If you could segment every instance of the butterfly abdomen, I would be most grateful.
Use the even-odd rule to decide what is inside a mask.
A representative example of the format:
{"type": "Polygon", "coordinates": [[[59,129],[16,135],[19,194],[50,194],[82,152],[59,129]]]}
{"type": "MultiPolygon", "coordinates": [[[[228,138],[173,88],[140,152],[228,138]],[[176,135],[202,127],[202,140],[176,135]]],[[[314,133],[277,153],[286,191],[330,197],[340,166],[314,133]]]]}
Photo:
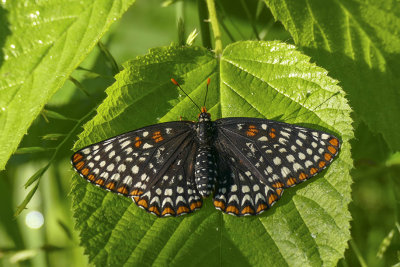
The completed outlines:
{"type": "Polygon", "coordinates": [[[195,165],[195,182],[198,190],[200,194],[204,197],[206,197],[210,195],[214,189],[215,181],[217,174],[217,168],[215,159],[213,151],[210,146],[200,146],[197,151],[197,155],[195,165]]]}

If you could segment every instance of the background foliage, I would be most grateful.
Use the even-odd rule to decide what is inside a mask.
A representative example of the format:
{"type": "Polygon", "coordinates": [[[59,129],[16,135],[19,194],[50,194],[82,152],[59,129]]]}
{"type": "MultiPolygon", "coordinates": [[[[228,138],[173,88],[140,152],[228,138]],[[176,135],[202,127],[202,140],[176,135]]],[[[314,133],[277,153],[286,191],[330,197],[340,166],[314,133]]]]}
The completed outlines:
{"type": "MultiPolygon", "coordinates": [[[[131,204],[120,198],[91,188],[77,179],[72,180],[68,159],[76,135],[81,132],[82,123],[94,116],[93,109],[106,98],[105,89],[115,81],[113,77],[119,70],[102,46],[95,46],[100,38],[118,64],[147,53],[149,48],[184,43],[189,32],[195,28],[202,29],[194,44],[214,47],[213,34],[208,32],[202,20],[208,18],[207,7],[203,1],[185,1],[162,7],[160,1],[140,1],[127,9],[134,1],[92,1],[88,3],[56,1],[46,2],[40,5],[22,1],[2,1],[0,5],[0,101],[0,169],[7,163],[6,170],[0,173],[0,260],[5,265],[87,265],[87,259],[79,245],[78,231],[74,230],[70,200],[67,196],[73,182],[75,190],[71,192],[77,208],[86,186],[92,201],[82,201],[83,205],[97,201],[123,209],[131,204]],[[31,210],[40,210],[45,216],[45,226],[38,230],[27,228],[24,216],[31,210]],[[25,211],[21,205],[29,191],[33,196],[25,211]],[[30,150],[21,150],[9,159],[19,143],[30,150]],[[176,22],[177,17],[184,19],[185,32],[176,22]],[[23,211],[19,217],[13,218],[14,211],[23,211]]],[[[352,141],[352,157],[356,168],[352,171],[353,185],[351,211],[351,240],[340,265],[361,265],[384,266],[397,264],[399,247],[398,208],[399,130],[396,122],[399,112],[399,85],[400,8],[394,1],[327,1],[322,4],[318,1],[216,1],[224,48],[235,41],[252,39],[277,40],[295,44],[318,65],[328,70],[330,76],[340,81],[353,109],[355,137],[352,141]]],[[[309,187],[318,188],[325,182],[323,177],[285,194],[279,208],[271,210],[273,214],[260,219],[286,218],[281,213],[309,187]]],[[[142,117],[139,122],[143,124],[160,119],[173,121],[180,115],[193,118],[188,103],[181,104],[178,95],[171,95],[168,107],[161,107],[165,110],[178,105],[165,117],[142,117]]],[[[82,240],[90,256],[97,255],[94,250],[105,237],[100,234],[93,240],[94,246],[85,244],[91,234],[113,225],[96,224],[94,219],[82,233],[82,240]]],[[[124,129],[132,129],[130,125],[104,124],[98,132],[102,135],[124,129]]],[[[309,257],[308,264],[317,264],[321,258],[330,266],[343,254],[339,252],[331,261],[322,256],[309,257]]],[[[122,94],[106,100],[115,102],[105,107],[122,106],[128,99],[122,94]]],[[[127,105],[130,114],[143,114],[147,105],[127,105]]],[[[97,118],[102,115],[117,116],[119,111],[99,108],[97,118]]],[[[209,212],[214,220],[224,218],[206,205],[202,214],[209,212]]],[[[169,78],[169,70],[161,69],[154,73],[158,79],[169,78]]],[[[245,264],[257,263],[255,255],[244,255],[245,264]]],[[[239,239],[235,246],[225,246],[227,256],[245,239],[239,239]]],[[[264,253],[261,241],[259,247],[240,250],[264,253]]],[[[215,107],[214,118],[224,115],[219,113],[225,107],[215,107]]],[[[350,167],[351,161],[348,155],[346,160],[335,162],[350,167]]],[[[142,250],[143,255],[138,252],[136,257],[155,257],[142,250]]],[[[84,218],[77,216],[77,225],[81,230],[84,218]]],[[[153,224],[154,217],[139,219],[153,224]]],[[[105,254],[99,254],[95,262],[100,263],[105,254]]],[[[283,113],[283,107],[278,107],[276,117],[283,113]]],[[[347,199],[344,204],[343,216],[346,216],[347,199]]],[[[185,224],[189,231],[195,224],[185,224]]],[[[132,206],[133,216],[139,211],[132,206]]],[[[128,219],[133,229],[135,220],[128,219]]],[[[216,101],[218,96],[214,96],[208,101],[216,101]]],[[[164,114],[161,109],[152,114],[164,114]]],[[[131,60],[125,67],[136,64],[131,60]]],[[[286,252],[282,258],[293,256],[286,252]]],[[[201,85],[197,80],[191,85],[201,85]]],[[[210,74],[216,72],[210,66],[210,74]]],[[[187,84],[185,88],[197,88],[187,84]]],[[[206,242],[199,247],[211,245],[206,242]]],[[[212,79],[218,82],[218,75],[212,79]]],[[[176,220],[170,220],[172,227],[176,220]]]]}

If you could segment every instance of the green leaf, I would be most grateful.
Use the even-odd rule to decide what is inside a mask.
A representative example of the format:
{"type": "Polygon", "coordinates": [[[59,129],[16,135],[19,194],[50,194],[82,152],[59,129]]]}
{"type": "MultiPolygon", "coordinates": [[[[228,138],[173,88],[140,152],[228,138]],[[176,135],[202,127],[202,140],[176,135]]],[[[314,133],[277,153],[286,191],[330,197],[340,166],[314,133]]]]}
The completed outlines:
{"type": "Polygon", "coordinates": [[[342,257],[350,237],[349,226],[350,214],[348,210],[351,180],[349,173],[352,163],[348,141],[353,135],[349,114],[350,110],[343,93],[336,81],[327,76],[327,71],[309,62],[309,58],[295,50],[294,46],[276,42],[239,42],[226,47],[219,62],[209,50],[196,47],[169,47],[153,49],[146,55],[126,63],[123,70],[116,77],[116,82],[106,90],[108,96],[98,109],[98,114],[84,126],[84,130],[75,146],[76,149],[137,128],[163,121],[177,120],[181,114],[185,119],[196,120],[198,109],[169,80],[174,77],[195,102],[201,105],[204,101],[206,81],[209,76],[211,80],[206,106],[214,119],[230,116],[242,116],[268,118],[281,115],[287,122],[310,126],[337,134],[343,142],[341,154],[326,171],[310,181],[286,191],[281,199],[273,208],[258,216],[240,218],[222,213],[214,208],[211,197],[205,200],[202,208],[193,214],[174,218],[159,218],[140,209],[129,199],[98,188],[76,175],[72,192],[74,213],[82,241],[91,262],[97,265],[196,266],[206,263],[210,266],[265,266],[278,265],[317,266],[324,265],[333,266],[342,257]]]}
{"type": "Polygon", "coordinates": [[[398,134],[400,130],[400,124],[392,122],[398,121],[400,113],[400,94],[398,89],[400,82],[398,71],[400,67],[400,6],[398,2],[389,0],[375,1],[363,0],[359,1],[335,0],[322,1],[290,0],[265,0],[277,20],[281,21],[286,28],[291,34],[296,44],[298,45],[320,65],[328,69],[331,75],[340,81],[349,98],[350,102],[356,113],[356,119],[364,121],[373,132],[382,134],[392,150],[400,150],[400,139],[398,134]]]}
{"type": "Polygon", "coordinates": [[[47,165],[41,168],[33,174],[25,184],[25,186],[24,184],[25,189],[29,187],[34,182],[42,177],[45,172],[46,172],[50,165],[48,163],[47,165]]]}
{"type": "Polygon", "coordinates": [[[34,1],[13,0],[0,2],[0,14],[7,14],[7,18],[2,18],[0,29],[0,43],[2,47],[0,54],[0,144],[0,170],[4,169],[5,164],[16,148],[32,122],[52,95],[59,89],[72,72],[92,49],[114,21],[118,19],[135,0],[94,0],[69,2],[58,0],[43,1],[38,4],[34,1]]]}
{"type": "Polygon", "coordinates": [[[25,154],[36,153],[48,151],[53,149],[52,148],[36,147],[24,147],[16,150],[15,154],[25,154]]]}
{"type": "Polygon", "coordinates": [[[43,136],[42,135],[42,139],[47,140],[56,140],[60,138],[61,137],[65,137],[66,135],[67,134],[62,134],[54,133],[52,134],[47,134],[43,136]]]}
{"type": "Polygon", "coordinates": [[[61,114],[54,111],[44,109],[42,112],[43,112],[44,116],[55,119],[64,120],[68,120],[77,121],[76,119],[70,118],[67,117],[61,114]]]}
{"type": "Polygon", "coordinates": [[[38,188],[39,184],[40,183],[36,183],[35,185],[28,194],[19,206],[18,206],[16,211],[15,212],[14,217],[16,217],[25,209],[27,205],[31,200],[38,188]]]}

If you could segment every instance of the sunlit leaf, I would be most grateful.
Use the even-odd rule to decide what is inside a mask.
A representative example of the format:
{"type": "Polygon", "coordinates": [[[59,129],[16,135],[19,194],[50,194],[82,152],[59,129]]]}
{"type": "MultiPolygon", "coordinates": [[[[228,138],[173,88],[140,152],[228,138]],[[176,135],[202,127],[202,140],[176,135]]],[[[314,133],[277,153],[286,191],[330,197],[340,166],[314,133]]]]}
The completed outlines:
{"type": "Polygon", "coordinates": [[[88,183],[78,175],[74,176],[74,186],[71,192],[77,227],[80,231],[81,241],[91,261],[96,265],[195,266],[205,263],[209,266],[283,266],[287,265],[308,266],[335,265],[343,254],[350,236],[350,214],[348,210],[351,180],[349,171],[352,166],[349,141],[353,134],[349,115],[351,111],[341,89],[325,70],[309,62],[309,58],[296,50],[294,46],[276,42],[239,42],[226,47],[220,60],[216,59],[213,53],[203,48],[166,47],[153,49],[146,55],[126,63],[123,70],[116,77],[116,82],[106,90],[108,96],[97,110],[98,114],[86,124],[75,145],[76,149],[137,128],[163,121],[178,120],[181,115],[184,119],[197,120],[198,109],[169,80],[174,77],[196,103],[203,104],[207,77],[212,78],[206,104],[213,119],[231,116],[242,116],[266,118],[281,116],[284,121],[303,125],[335,133],[343,142],[342,150],[328,170],[307,182],[294,188],[286,190],[281,200],[270,210],[258,216],[239,218],[224,214],[214,208],[210,198],[206,199],[203,207],[193,214],[176,218],[159,218],[140,209],[129,199],[101,189],[88,183]]]}

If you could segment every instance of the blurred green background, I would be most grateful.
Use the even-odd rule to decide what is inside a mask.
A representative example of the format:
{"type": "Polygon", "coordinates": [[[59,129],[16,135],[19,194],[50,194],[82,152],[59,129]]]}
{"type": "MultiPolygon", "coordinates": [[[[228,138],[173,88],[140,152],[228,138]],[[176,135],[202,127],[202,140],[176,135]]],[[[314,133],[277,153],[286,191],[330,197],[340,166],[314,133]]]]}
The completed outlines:
{"type": "MultiPolygon", "coordinates": [[[[82,130],[79,126],[70,139],[63,145],[57,158],[42,178],[38,190],[26,209],[17,217],[12,216],[29,191],[24,189],[24,184],[37,170],[46,165],[52,154],[51,150],[39,153],[14,155],[7,164],[6,171],[0,172],[0,266],[84,266],[88,264],[88,260],[79,244],[78,234],[74,231],[71,204],[68,196],[72,174],[69,159],[75,136],[82,130]],[[45,223],[36,230],[34,223],[39,221],[42,214],[45,223]]],[[[345,254],[345,258],[338,263],[343,266],[390,266],[399,262],[400,245],[398,220],[399,202],[399,155],[391,153],[381,136],[372,134],[365,124],[354,125],[357,137],[351,142],[355,168],[352,173],[354,181],[353,188],[353,201],[350,208],[353,219],[351,225],[352,239],[345,254]]],[[[163,8],[163,2],[155,0],[142,0],[134,4],[121,20],[114,24],[106,36],[102,37],[102,42],[109,50],[119,65],[128,60],[147,53],[149,48],[179,43],[178,18],[184,19],[185,37],[197,27],[199,31],[198,5],[196,1],[178,2],[163,8]]],[[[45,108],[79,120],[101,102],[105,96],[104,90],[113,83],[113,74],[111,64],[97,46],[80,66],[93,72],[78,69],[71,75],[80,85],[70,80],[56,93],[45,108]]],[[[220,14],[224,45],[237,40],[255,39],[255,28],[262,40],[281,40],[288,43],[294,43],[289,34],[280,23],[275,22],[265,5],[257,1],[232,1],[225,0],[216,2],[220,14]],[[258,14],[257,19],[250,19],[244,11],[244,5],[251,14],[258,14]]],[[[75,125],[77,121],[53,119],[44,112],[31,126],[20,147],[39,147],[52,148],[57,146],[63,138],[61,135],[50,140],[42,138],[49,134],[68,134],[75,125]]],[[[195,44],[202,45],[200,34],[196,39],[195,44]]]]}

